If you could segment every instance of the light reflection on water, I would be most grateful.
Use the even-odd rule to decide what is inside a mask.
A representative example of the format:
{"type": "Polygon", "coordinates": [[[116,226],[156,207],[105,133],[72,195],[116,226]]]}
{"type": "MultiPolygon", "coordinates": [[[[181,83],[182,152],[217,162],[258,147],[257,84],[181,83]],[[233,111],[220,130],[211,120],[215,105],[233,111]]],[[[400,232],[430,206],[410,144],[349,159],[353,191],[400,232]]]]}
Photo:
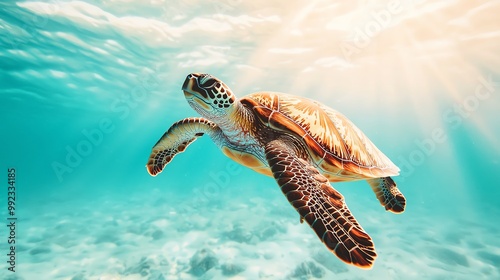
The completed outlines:
{"type": "MultiPolygon", "coordinates": [[[[0,148],[2,168],[17,166],[24,187],[19,190],[26,201],[25,213],[36,212],[49,200],[54,207],[75,197],[89,198],[104,193],[121,199],[120,192],[141,193],[159,189],[165,193],[192,196],[214,181],[209,180],[229,163],[208,139],[199,140],[158,178],[150,178],[143,168],[151,147],[173,121],[196,114],[186,103],[180,90],[184,77],[191,72],[208,72],[224,80],[239,97],[255,91],[272,90],[313,98],[345,114],[372,139],[403,171],[396,179],[409,202],[408,212],[393,219],[388,233],[420,240],[413,232],[441,242],[438,236],[448,222],[452,228],[458,216],[468,221],[467,227],[485,239],[497,240],[483,231],[491,226],[498,211],[500,134],[498,121],[500,70],[500,35],[496,18],[500,10],[499,2],[372,1],[345,3],[324,1],[298,2],[235,1],[218,2],[184,1],[176,3],[169,1],[66,1],[2,3],[0,22],[1,63],[0,112],[3,144],[0,148]],[[68,167],[62,174],[54,169],[54,161],[68,167]],[[98,141],[89,141],[88,133],[101,133],[98,141]],[[71,157],[88,142],[87,152],[71,157]]],[[[459,238],[458,243],[466,247],[430,248],[427,261],[449,257],[461,267],[477,264],[491,276],[499,273],[493,261],[498,259],[499,245],[493,242],[481,243],[473,257],[462,261],[467,249],[475,246],[471,240],[459,238]]],[[[364,184],[338,184],[359,220],[375,233],[380,252],[393,246],[376,225],[385,221],[383,210],[363,216],[365,204],[376,202],[364,184]]],[[[254,188],[252,195],[281,198],[272,181],[245,170],[230,180],[241,189],[254,188]]],[[[395,261],[401,252],[393,249],[385,264],[395,261]]],[[[219,195],[239,194],[224,186],[219,195]]],[[[223,200],[218,200],[220,210],[216,216],[227,210],[223,200]]],[[[430,266],[422,257],[417,267],[430,266]]],[[[444,265],[454,266],[449,259],[444,265]]],[[[438,270],[428,277],[440,275],[438,270]]]]}

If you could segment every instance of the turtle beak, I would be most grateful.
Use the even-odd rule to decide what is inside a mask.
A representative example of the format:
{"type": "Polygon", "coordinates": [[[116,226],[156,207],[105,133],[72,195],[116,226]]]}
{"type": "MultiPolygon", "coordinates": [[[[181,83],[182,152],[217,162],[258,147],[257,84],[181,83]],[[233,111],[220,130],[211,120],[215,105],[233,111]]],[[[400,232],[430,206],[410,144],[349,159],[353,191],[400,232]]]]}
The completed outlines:
{"type": "Polygon", "coordinates": [[[209,75],[205,74],[193,73],[187,76],[183,84],[182,89],[184,93],[185,98],[190,102],[194,102],[195,103],[206,111],[211,111],[212,109],[206,102],[207,98],[207,94],[206,90],[202,88],[199,84],[201,80],[209,75]]]}
{"type": "Polygon", "coordinates": [[[196,73],[192,73],[187,76],[182,86],[182,90],[185,91],[191,88],[192,88],[192,83],[196,81],[199,75],[199,74],[196,73]]]}
{"type": "Polygon", "coordinates": [[[186,78],[182,86],[182,89],[186,98],[191,99],[194,95],[194,94],[192,90],[195,85],[197,85],[197,75],[199,74],[189,74],[186,78]]]}
{"type": "Polygon", "coordinates": [[[207,74],[191,73],[186,78],[183,84],[182,89],[184,92],[186,97],[196,96],[205,100],[207,100],[208,96],[206,90],[202,87],[200,85],[201,82],[212,76],[207,74]]]}

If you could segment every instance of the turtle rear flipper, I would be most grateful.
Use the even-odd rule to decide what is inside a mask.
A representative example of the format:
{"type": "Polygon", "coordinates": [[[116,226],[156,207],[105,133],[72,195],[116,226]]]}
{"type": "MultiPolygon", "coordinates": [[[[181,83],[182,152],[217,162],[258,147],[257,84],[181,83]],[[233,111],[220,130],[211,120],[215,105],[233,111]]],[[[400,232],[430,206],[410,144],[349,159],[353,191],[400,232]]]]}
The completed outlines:
{"type": "Polygon", "coordinates": [[[381,204],[385,209],[394,213],[401,213],[405,211],[406,200],[403,194],[399,190],[394,182],[391,177],[380,178],[368,179],[367,181],[372,188],[381,204]]]}
{"type": "Polygon", "coordinates": [[[279,140],[274,140],[267,144],[265,148],[266,156],[274,177],[292,206],[298,211],[300,215],[311,227],[326,247],[344,262],[363,268],[371,267],[377,255],[371,237],[365,232],[352,215],[345,203],[342,195],[331,187],[327,179],[313,166],[306,161],[298,157],[294,151],[285,143],[279,140]]]}
{"type": "Polygon", "coordinates": [[[160,173],[161,173],[165,166],[173,159],[175,155],[182,152],[194,141],[205,133],[214,134],[218,129],[216,124],[203,118],[187,118],[173,124],[164,134],[154,146],[151,153],[146,166],[150,175],[155,176],[160,173]]]}

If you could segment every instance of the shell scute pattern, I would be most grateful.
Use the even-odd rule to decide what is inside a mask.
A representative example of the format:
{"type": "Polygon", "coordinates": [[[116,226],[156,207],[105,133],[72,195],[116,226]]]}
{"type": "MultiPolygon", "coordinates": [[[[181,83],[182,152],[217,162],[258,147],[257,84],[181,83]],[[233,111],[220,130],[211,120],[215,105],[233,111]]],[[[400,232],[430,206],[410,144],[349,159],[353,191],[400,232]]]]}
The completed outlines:
{"type": "MultiPolygon", "coordinates": [[[[261,119],[269,119],[269,125],[277,129],[290,131],[302,137],[310,150],[314,153],[313,157],[319,165],[324,160],[329,164],[346,170],[350,173],[362,174],[369,177],[397,175],[400,170],[381,152],[376,147],[356,126],[340,113],[315,101],[291,95],[268,92],[259,92],[246,96],[258,104],[256,110],[258,114],[264,113],[261,119]]],[[[345,172],[338,175],[346,175],[345,172]]],[[[352,177],[355,174],[347,174],[352,177]]]]}

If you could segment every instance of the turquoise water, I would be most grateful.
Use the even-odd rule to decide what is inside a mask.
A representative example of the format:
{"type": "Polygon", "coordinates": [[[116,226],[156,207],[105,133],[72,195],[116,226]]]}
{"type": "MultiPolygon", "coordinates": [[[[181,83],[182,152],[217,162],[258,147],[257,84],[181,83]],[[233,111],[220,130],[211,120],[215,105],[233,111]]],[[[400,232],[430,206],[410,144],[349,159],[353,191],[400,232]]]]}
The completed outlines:
{"type": "Polygon", "coordinates": [[[435,3],[428,1],[368,1],[360,5],[325,1],[225,1],[187,1],[179,3],[160,1],[5,1],[0,4],[0,134],[0,166],[4,184],[0,198],[0,223],[8,225],[7,198],[8,168],[16,168],[16,257],[14,273],[8,270],[8,226],[0,226],[0,279],[11,279],[500,279],[500,227],[497,222],[500,212],[500,127],[498,109],[500,105],[500,35],[497,18],[500,4],[494,1],[435,3]],[[379,255],[372,270],[362,270],[345,264],[329,253],[286,201],[274,180],[237,165],[223,155],[208,137],[201,137],[154,179],[144,169],[152,147],[175,120],[198,115],[186,102],[180,89],[186,75],[192,72],[208,72],[222,79],[240,97],[259,90],[279,91],[315,99],[347,115],[401,170],[400,176],[394,178],[407,200],[406,212],[398,216],[383,210],[366,182],[335,184],[360,224],[372,236],[379,255]],[[205,267],[195,262],[202,255],[205,267]]]}

